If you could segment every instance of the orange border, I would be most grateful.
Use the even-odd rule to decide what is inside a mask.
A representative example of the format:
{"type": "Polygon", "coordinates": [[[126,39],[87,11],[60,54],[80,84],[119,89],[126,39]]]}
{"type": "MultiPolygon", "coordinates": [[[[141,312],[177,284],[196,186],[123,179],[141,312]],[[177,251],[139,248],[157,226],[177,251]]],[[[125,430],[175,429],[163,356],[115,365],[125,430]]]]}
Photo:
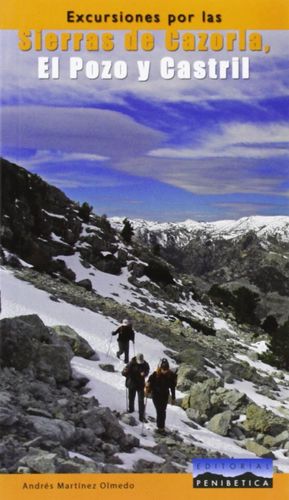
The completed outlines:
{"type": "MultiPolygon", "coordinates": [[[[0,29],[43,29],[88,30],[145,29],[146,31],[168,29],[167,18],[169,13],[177,15],[193,13],[197,16],[192,23],[176,23],[170,28],[192,30],[220,30],[224,29],[283,30],[289,29],[289,0],[219,0],[213,4],[211,0],[158,0],[147,0],[143,2],[132,0],[106,0],[101,3],[90,0],[28,0],[24,4],[23,0],[9,0],[0,4],[0,29]],[[99,14],[124,12],[128,13],[161,14],[161,23],[134,24],[128,23],[117,24],[109,23],[96,25],[88,23],[74,24],[66,22],[66,10],[73,10],[79,13],[90,12],[99,14]],[[202,23],[200,14],[203,10],[209,13],[221,13],[223,17],[222,23],[202,23]]],[[[274,489],[223,489],[205,490],[192,488],[192,474],[96,474],[36,475],[0,475],[0,495],[3,500],[14,500],[18,498],[22,500],[83,500],[95,499],[158,500],[182,499],[189,500],[230,500],[249,499],[258,500],[289,499],[289,474],[274,474],[274,489]],[[82,483],[96,485],[96,489],[58,489],[57,484],[63,482],[67,484],[82,483]],[[133,489],[101,488],[101,484],[119,484],[130,483],[134,485],[133,489]],[[24,482],[35,487],[23,490],[24,482]],[[36,486],[48,484],[47,490],[36,486]]]]}
{"type": "Polygon", "coordinates": [[[195,17],[191,23],[186,22],[173,24],[173,28],[190,30],[201,29],[206,30],[215,29],[251,29],[255,30],[266,29],[289,29],[289,0],[220,0],[212,2],[211,0],[116,0],[108,0],[96,2],[92,0],[26,0],[9,0],[0,3],[0,29],[48,29],[91,30],[139,29],[152,30],[168,28],[167,17],[169,12],[176,15],[194,13],[195,17]],[[103,24],[77,23],[68,23],[66,19],[66,13],[68,9],[80,13],[118,13],[122,11],[126,13],[161,14],[161,23],[143,23],[137,24],[130,23],[116,24],[111,22],[103,24]],[[209,13],[222,14],[223,19],[222,23],[202,23],[202,11],[209,13]]]}
{"type": "Polygon", "coordinates": [[[0,476],[0,493],[2,500],[13,500],[21,498],[21,500],[99,500],[179,500],[233,500],[251,500],[289,500],[289,474],[274,474],[274,484],[272,489],[192,489],[192,474],[64,474],[25,474],[23,475],[6,475],[0,476]],[[73,484],[79,485],[79,483],[97,486],[83,489],[78,487],[63,489],[56,488],[58,483],[73,484]],[[133,489],[129,488],[114,488],[105,486],[117,483],[134,485],[133,489]],[[35,487],[23,490],[24,482],[35,487]],[[54,486],[45,488],[38,486],[46,484],[54,486]]]}

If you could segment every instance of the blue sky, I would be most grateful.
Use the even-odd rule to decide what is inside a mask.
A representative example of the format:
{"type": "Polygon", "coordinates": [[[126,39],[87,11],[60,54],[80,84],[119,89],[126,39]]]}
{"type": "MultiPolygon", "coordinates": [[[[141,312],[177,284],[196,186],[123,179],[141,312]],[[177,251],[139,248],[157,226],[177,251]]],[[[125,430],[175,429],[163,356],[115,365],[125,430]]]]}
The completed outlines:
{"type": "MultiPolygon", "coordinates": [[[[86,201],[93,205],[97,213],[160,220],[183,220],[189,218],[199,220],[233,219],[251,215],[288,215],[289,179],[288,155],[289,131],[289,101],[288,32],[264,32],[264,37],[271,46],[270,55],[251,54],[251,80],[162,80],[159,76],[159,60],[167,54],[162,47],[162,32],[152,53],[125,53],[121,47],[122,33],[116,34],[116,49],[110,53],[80,53],[84,59],[125,59],[128,63],[129,75],[126,80],[89,80],[82,76],[76,81],[66,78],[67,60],[72,54],[61,53],[61,79],[52,81],[37,80],[37,56],[42,54],[20,52],[17,48],[17,32],[2,32],[2,43],[5,48],[2,66],[2,156],[27,168],[62,189],[70,197],[81,202],[86,201]],[[149,82],[137,82],[135,71],[136,59],[149,59],[153,68],[149,82]]],[[[213,55],[193,54],[178,52],[173,54],[174,59],[205,59],[213,55]]],[[[218,58],[231,57],[223,52],[218,58]]]]}

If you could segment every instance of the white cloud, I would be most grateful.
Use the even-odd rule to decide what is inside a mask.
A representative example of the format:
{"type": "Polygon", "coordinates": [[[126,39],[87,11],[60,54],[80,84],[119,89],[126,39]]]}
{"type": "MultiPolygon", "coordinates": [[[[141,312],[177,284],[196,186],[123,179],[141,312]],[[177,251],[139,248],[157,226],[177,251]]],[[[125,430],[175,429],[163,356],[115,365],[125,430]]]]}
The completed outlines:
{"type": "Polygon", "coordinates": [[[51,184],[62,189],[83,188],[89,188],[93,187],[98,188],[108,188],[123,187],[127,185],[127,182],[117,179],[108,176],[95,174],[96,175],[83,176],[80,171],[79,174],[75,174],[71,175],[69,171],[65,174],[57,174],[51,175],[47,174],[41,174],[44,179],[51,184]]]}
{"type": "Polygon", "coordinates": [[[145,154],[150,150],[159,147],[165,136],[163,133],[138,123],[132,118],[116,111],[81,108],[70,108],[35,106],[4,106],[1,111],[2,119],[2,140],[6,148],[33,149],[48,151],[58,151],[60,155],[66,154],[73,155],[72,158],[77,159],[84,155],[90,161],[109,158],[115,161],[145,154]]]}
{"type": "Polygon", "coordinates": [[[145,177],[150,177],[193,193],[208,195],[212,194],[221,195],[237,193],[268,195],[274,194],[285,195],[285,187],[281,188],[282,182],[284,178],[274,174],[263,176],[258,173],[259,160],[244,158],[212,158],[190,159],[160,158],[147,157],[135,158],[125,162],[121,162],[116,165],[118,169],[128,173],[133,173],[145,177]]]}
{"type": "MultiPolygon", "coordinates": [[[[79,161],[94,162],[105,161],[109,159],[107,156],[103,156],[94,154],[84,153],[66,153],[61,151],[41,150],[37,150],[36,153],[29,157],[17,158],[11,158],[10,156],[10,161],[14,161],[16,162],[21,160],[21,164],[30,168],[37,167],[41,165],[52,163],[67,163],[75,161],[79,161]]],[[[21,155],[21,151],[19,154],[21,155]]]]}
{"type": "Polygon", "coordinates": [[[173,148],[169,147],[156,149],[149,152],[148,155],[153,157],[177,159],[225,158],[242,158],[263,159],[277,157],[289,157],[289,124],[268,124],[234,123],[232,124],[224,124],[218,133],[203,133],[203,137],[198,141],[198,145],[194,147],[173,148]]]}

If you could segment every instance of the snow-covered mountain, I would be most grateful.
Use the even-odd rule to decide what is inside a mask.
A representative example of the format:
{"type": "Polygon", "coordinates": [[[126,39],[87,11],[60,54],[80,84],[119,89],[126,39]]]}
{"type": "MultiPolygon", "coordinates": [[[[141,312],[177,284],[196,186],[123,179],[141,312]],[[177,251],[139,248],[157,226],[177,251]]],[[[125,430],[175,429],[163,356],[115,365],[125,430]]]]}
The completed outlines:
{"type": "MultiPolygon", "coordinates": [[[[238,220],[224,220],[212,222],[199,222],[191,220],[187,220],[182,222],[170,222],[162,223],[133,218],[132,223],[136,236],[149,242],[154,238],[157,243],[166,246],[174,242],[177,246],[182,247],[186,245],[194,238],[199,236],[203,239],[209,238],[230,240],[239,238],[252,231],[261,239],[265,241],[272,236],[279,241],[289,243],[289,216],[253,216],[242,218],[238,220]]],[[[116,229],[121,230],[123,223],[123,218],[117,217],[113,217],[109,220],[116,229]]]]}
{"type": "MultiPolygon", "coordinates": [[[[209,223],[200,223],[190,220],[180,223],[159,223],[140,220],[130,220],[134,233],[134,240],[149,247],[155,253],[172,265],[179,273],[191,277],[196,291],[209,292],[211,287],[216,285],[230,292],[234,291],[243,285],[258,295],[259,304],[256,311],[260,318],[265,314],[277,315],[280,321],[284,321],[288,318],[289,299],[289,217],[285,216],[265,217],[252,216],[235,221],[220,221],[209,223]]],[[[118,218],[112,218],[110,223],[120,232],[123,226],[123,220],[118,218]]]]}
{"type": "MultiPolygon", "coordinates": [[[[2,455],[1,468],[9,472],[54,472],[114,472],[118,471],[179,472],[189,471],[192,456],[231,456],[239,457],[271,456],[279,470],[288,472],[289,436],[289,366],[279,343],[273,352],[268,332],[274,327],[277,339],[286,333],[288,313],[286,291],[286,239],[279,237],[287,218],[271,219],[270,250],[263,248],[247,229],[242,234],[219,247],[215,242],[205,247],[213,270],[201,269],[204,264],[203,243],[197,244],[195,235],[186,245],[183,260],[193,253],[200,267],[198,274],[181,272],[163,246],[159,252],[135,238],[126,242],[115,228],[106,218],[94,215],[86,204],[79,206],[58,190],[21,168],[4,161],[3,174],[2,265],[1,270],[2,303],[0,345],[6,346],[9,362],[0,356],[0,422],[6,426],[1,438],[6,454],[2,455]],[[111,333],[124,317],[131,318],[136,334],[135,352],[143,352],[153,371],[161,358],[167,356],[172,367],[178,368],[177,406],[168,405],[166,424],[169,436],[160,437],[155,434],[155,409],[150,398],[147,402],[148,423],[143,427],[136,415],[126,413],[126,390],[122,374],[123,362],[116,357],[117,344],[111,333]],[[259,267],[265,272],[269,256],[271,283],[278,291],[262,292],[263,282],[257,281],[259,267]],[[222,288],[217,279],[221,268],[229,278],[235,270],[244,272],[242,278],[236,274],[233,288],[222,288]],[[85,357],[76,349],[78,336],[87,341],[94,352],[94,357],[85,357]],[[18,338],[25,342],[26,365],[21,365],[16,355],[18,338]],[[65,345],[65,339],[72,335],[73,354],[65,345]],[[280,315],[270,319],[270,313],[278,309],[280,315]],[[70,354],[73,372],[71,376],[68,366],[70,354]],[[54,364],[60,380],[50,369],[54,364]],[[64,375],[61,360],[66,368],[64,375]]],[[[255,234],[265,230],[255,219],[255,234]]]]}

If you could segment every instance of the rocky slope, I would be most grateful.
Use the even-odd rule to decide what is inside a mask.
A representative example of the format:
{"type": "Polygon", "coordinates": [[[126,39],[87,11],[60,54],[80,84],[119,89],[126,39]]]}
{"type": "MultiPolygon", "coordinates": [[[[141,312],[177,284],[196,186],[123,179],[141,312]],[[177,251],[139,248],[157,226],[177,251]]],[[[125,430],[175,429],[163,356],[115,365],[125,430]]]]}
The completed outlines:
{"type": "MultiPolygon", "coordinates": [[[[183,472],[188,470],[192,456],[272,456],[279,470],[287,471],[289,443],[289,373],[261,361],[270,339],[260,323],[268,316],[263,297],[272,303],[274,293],[280,306],[280,291],[262,292],[249,273],[251,266],[258,272],[258,267],[275,247],[274,270],[282,275],[275,279],[286,288],[282,273],[286,274],[286,240],[270,221],[272,231],[260,229],[253,234],[239,232],[229,241],[223,236],[210,237],[215,250],[210,256],[214,265],[210,271],[185,271],[186,263],[175,262],[174,251],[181,260],[190,254],[190,244],[200,252],[199,267],[203,261],[208,234],[202,233],[186,244],[156,248],[156,243],[147,245],[138,233],[128,244],[107,218],[94,215],[86,204],[80,206],[67,198],[62,192],[21,168],[4,161],[2,165],[3,191],[2,313],[0,353],[0,429],[1,437],[0,456],[2,472],[98,472],[120,471],[183,472]],[[155,414],[151,399],[147,404],[148,423],[145,427],[145,437],[135,415],[126,415],[124,379],[121,375],[123,363],[115,358],[116,346],[111,341],[110,333],[124,316],[132,319],[136,331],[137,349],[143,351],[153,370],[161,356],[168,356],[172,365],[178,368],[178,405],[168,407],[167,425],[171,431],[167,437],[154,436],[155,414]],[[211,285],[224,286],[220,276],[225,264],[231,278],[237,271],[237,262],[245,276],[226,281],[228,295],[211,285]],[[268,236],[266,252],[260,231],[268,236]]],[[[285,306],[277,318],[280,323],[289,316],[285,306]]]]}
{"type": "MultiPolygon", "coordinates": [[[[156,223],[138,220],[132,221],[136,240],[144,243],[157,250],[159,254],[174,266],[178,271],[194,278],[196,287],[203,291],[207,291],[214,285],[218,285],[229,291],[234,291],[243,285],[258,295],[258,306],[256,310],[256,314],[260,321],[264,321],[267,315],[274,315],[281,324],[287,320],[289,307],[289,217],[275,216],[277,217],[249,217],[234,221],[220,221],[209,223],[200,223],[192,221],[186,221],[182,223],[156,223]]],[[[112,217],[111,222],[116,229],[121,230],[121,220],[112,217]]]]}
{"type": "Polygon", "coordinates": [[[36,314],[1,320],[0,329],[1,355],[0,409],[1,446],[0,450],[1,472],[36,472],[40,473],[53,472],[115,472],[118,461],[114,454],[118,451],[128,451],[140,444],[136,438],[125,434],[116,417],[109,408],[101,407],[95,398],[85,398],[87,379],[73,377],[70,362],[74,355],[81,355],[91,359],[98,359],[91,347],[72,330],[64,327],[48,329],[36,314]],[[89,461],[83,460],[82,455],[89,457],[89,461]]]}

